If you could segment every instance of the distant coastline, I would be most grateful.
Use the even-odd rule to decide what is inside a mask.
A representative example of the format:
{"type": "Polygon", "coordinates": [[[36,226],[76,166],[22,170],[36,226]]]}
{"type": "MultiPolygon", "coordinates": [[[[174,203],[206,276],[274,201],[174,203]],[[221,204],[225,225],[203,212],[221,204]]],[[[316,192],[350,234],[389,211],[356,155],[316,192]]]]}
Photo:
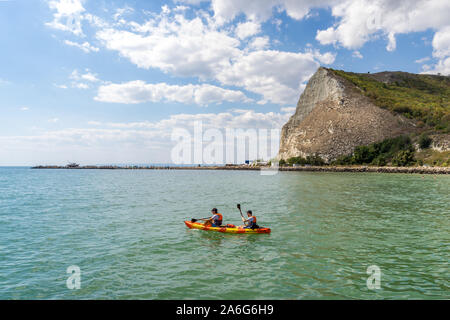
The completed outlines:
{"type": "MultiPolygon", "coordinates": [[[[436,174],[450,174],[450,167],[429,167],[425,166],[405,167],[393,167],[385,166],[381,167],[373,166],[300,166],[294,167],[286,166],[278,167],[278,171],[301,172],[356,172],[383,173],[436,174]]],[[[36,166],[31,169],[56,169],[79,170],[164,170],[247,170],[251,171],[266,170],[276,170],[276,168],[265,166],[232,165],[220,166],[153,166],[81,166],[59,166],[48,165],[44,166],[36,166]]]]}

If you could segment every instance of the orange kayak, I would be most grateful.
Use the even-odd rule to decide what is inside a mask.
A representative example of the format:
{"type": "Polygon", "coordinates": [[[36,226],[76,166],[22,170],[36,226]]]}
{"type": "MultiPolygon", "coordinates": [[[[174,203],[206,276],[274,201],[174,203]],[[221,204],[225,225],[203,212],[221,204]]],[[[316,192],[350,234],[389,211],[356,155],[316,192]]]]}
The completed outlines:
{"type": "Polygon", "coordinates": [[[186,226],[191,229],[196,229],[208,231],[212,231],[225,233],[246,234],[258,234],[265,233],[267,234],[271,232],[271,228],[246,229],[238,227],[231,228],[229,227],[210,227],[206,226],[202,223],[197,222],[185,221],[186,226]]]}

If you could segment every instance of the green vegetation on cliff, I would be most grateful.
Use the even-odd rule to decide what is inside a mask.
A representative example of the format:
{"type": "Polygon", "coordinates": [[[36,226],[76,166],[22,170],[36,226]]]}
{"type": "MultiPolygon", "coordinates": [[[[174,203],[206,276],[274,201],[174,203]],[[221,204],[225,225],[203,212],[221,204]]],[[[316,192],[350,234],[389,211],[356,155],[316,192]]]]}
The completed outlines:
{"type": "MultiPolygon", "coordinates": [[[[450,166],[450,151],[444,152],[440,152],[429,149],[432,139],[425,134],[413,137],[406,135],[396,137],[368,145],[364,145],[356,147],[352,154],[340,157],[328,164],[335,165],[364,165],[383,166],[390,165],[399,167],[417,165],[446,166],[450,166]],[[415,150],[414,143],[420,147],[419,151],[415,150]]],[[[300,165],[307,165],[322,166],[327,164],[320,156],[314,155],[306,158],[298,157],[289,158],[287,161],[281,160],[279,164],[291,166],[295,164],[300,165]]]]}
{"type": "Polygon", "coordinates": [[[385,140],[381,142],[375,143],[365,146],[359,146],[355,148],[353,154],[341,157],[335,160],[332,164],[341,165],[354,165],[369,164],[379,166],[383,166],[389,163],[396,166],[407,166],[415,163],[414,153],[415,151],[409,136],[400,136],[395,138],[385,140]]]}
{"type": "Polygon", "coordinates": [[[284,164],[293,165],[295,164],[300,165],[308,165],[321,166],[326,164],[326,163],[321,157],[317,155],[312,155],[314,156],[307,156],[306,158],[300,157],[294,157],[290,158],[282,163],[280,160],[280,165],[284,164]]]}
{"type": "Polygon", "coordinates": [[[415,156],[417,164],[425,164],[431,166],[437,166],[446,167],[450,166],[450,151],[445,151],[441,152],[431,149],[427,149],[416,152],[415,156]]]}
{"type": "Polygon", "coordinates": [[[423,165],[438,166],[450,166],[450,151],[441,152],[430,149],[432,139],[425,134],[411,138],[411,136],[401,136],[365,146],[359,146],[355,148],[353,154],[340,157],[331,163],[334,165],[368,165],[383,166],[387,165],[400,166],[423,165]],[[417,144],[420,149],[416,150],[413,144],[417,144]]]}
{"type": "Polygon", "coordinates": [[[349,81],[359,88],[365,96],[369,97],[377,106],[402,114],[407,117],[418,121],[419,126],[427,126],[432,128],[441,132],[450,132],[450,77],[433,75],[424,75],[412,74],[401,72],[389,72],[373,74],[364,74],[347,72],[339,70],[331,70],[337,75],[349,81]]]}

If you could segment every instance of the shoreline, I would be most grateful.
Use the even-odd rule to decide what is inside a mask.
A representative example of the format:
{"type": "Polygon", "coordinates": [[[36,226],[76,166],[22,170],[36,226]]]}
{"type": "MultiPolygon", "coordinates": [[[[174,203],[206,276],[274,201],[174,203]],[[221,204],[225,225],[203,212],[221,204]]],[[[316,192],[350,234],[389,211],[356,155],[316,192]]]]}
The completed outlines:
{"type": "MultiPolygon", "coordinates": [[[[312,166],[290,167],[284,166],[278,168],[278,171],[311,172],[349,172],[360,173],[364,172],[373,173],[387,173],[430,174],[450,174],[450,167],[395,167],[355,166],[312,166]]],[[[56,169],[79,170],[163,170],[232,170],[236,171],[240,170],[255,171],[261,170],[266,171],[277,170],[267,166],[228,165],[226,166],[194,166],[190,167],[164,166],[80,166],[76,167],[60,166],[35,166],[30,169],[56,169]]]]}

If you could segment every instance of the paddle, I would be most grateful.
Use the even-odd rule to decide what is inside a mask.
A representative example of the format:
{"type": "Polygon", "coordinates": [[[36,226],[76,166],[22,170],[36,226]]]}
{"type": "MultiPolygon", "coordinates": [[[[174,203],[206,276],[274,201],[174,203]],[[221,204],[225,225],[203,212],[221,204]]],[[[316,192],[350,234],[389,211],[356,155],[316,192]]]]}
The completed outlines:
{"type": "Polygon", "coordinates": [[[204,218],[198,219],[192,218],[191,221],[193,223],[197,222],[199,220],[206,220],[210,218],[208,217],[209,218],[204,218]]]}
{"type": "Polygon", "coordinates": [[[245,219],[242,213],[240,204],[237,204],[237,208],[239,209],[243,222],[245,223],[245,219]]]}

